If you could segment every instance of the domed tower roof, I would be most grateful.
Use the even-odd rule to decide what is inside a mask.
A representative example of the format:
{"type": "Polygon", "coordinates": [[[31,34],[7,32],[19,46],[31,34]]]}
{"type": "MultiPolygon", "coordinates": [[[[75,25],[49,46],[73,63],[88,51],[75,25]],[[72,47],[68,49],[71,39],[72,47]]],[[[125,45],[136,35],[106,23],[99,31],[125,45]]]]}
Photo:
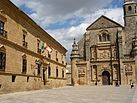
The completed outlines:
{"type": "Polygon", "coordinates": [[[124,2],[131,2],[135,0],[133,0],[124,0],[124,2]]]}
{"type": "Polygon", "coordinates": [[[136,3],[135,0],[124,0],[124,4],[131,3],[136,3]]]}
{"type": "Polygon", "coordinates": [[[71,58],[75,58],[76,56],[76,58],[80,56],[79,55],[78,45],[75,40],[75,39],[74,37],[74,42],[72,46],[71,57],[71,58]]]}

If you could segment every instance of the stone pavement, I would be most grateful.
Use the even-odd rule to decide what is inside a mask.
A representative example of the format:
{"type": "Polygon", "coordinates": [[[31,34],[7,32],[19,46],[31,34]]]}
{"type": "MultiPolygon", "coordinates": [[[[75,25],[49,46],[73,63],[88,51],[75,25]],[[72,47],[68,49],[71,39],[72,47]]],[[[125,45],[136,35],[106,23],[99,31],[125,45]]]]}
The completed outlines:
{"type": "Polygon", "coordinates": [[[35,91],[23,92],[13,93],[0,95],[0,103],[133,103],[137,103],[137,90],[136,88],[130,89],[130,86],[122,86],[118,87],[108,86],[79,86],[75,87],[65,87],[56,89],[40,90],[35,91]]]}

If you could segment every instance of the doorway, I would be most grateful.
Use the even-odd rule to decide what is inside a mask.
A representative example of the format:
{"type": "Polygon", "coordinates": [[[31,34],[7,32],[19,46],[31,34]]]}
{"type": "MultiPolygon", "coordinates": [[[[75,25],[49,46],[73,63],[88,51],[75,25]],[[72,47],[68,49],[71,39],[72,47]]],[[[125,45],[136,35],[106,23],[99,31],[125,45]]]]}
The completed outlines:
{"type": "Polygon", "coordinates": [[[108,71],[104,71],[102,74],[102,85],[110,85],[110,73],[108,71]]]}

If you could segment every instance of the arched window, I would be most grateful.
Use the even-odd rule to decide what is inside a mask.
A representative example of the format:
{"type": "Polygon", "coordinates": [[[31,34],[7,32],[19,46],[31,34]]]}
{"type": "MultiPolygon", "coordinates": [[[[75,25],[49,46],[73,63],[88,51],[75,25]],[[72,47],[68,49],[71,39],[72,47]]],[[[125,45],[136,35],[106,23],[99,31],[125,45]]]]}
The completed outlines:
{"type": "Polygon", "coordinates": [[[4,46],[3,46],[1,47],[0,48],[0,70],[5,70],[6,64],[6,50],[4,46]]]}
{"type": "Polygon", "coordinates": [[[27,70],[27,59],[26,55],[23,55],[22,58],[22,73],[26,74],[27,70]]]}
{"type": "Polygon", "coordinates": [[[108,31],[106,30],[101,30],[98,36],[98,38],[99,42],[103,42],[110,41],[110,36],[108,31]]]}
{"type": "Polygon", "coordinates": [[[132,11],[132,7],[130,6],[128,6],[128,11],[132,11]]]}

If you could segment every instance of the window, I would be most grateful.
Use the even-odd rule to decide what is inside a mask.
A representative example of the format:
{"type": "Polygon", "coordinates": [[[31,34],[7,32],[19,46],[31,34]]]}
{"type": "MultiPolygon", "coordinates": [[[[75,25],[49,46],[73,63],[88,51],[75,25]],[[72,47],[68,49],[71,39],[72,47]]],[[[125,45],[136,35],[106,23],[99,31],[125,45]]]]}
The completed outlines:
{"type": "Polygon", "coordinates": [[[100,34],[99,37],[99,42],[102,42],[102,39],[100,34]]]}
{"type": "Polygon", "coordinates": [[[52,76],[51,75],[51,68],[52,67],[48,66],[48,77],[52,76]]]}
{"type": "Polygon", "coordinates": [[[23,46],[27,48],[28,44],[26,41],[26,38],[27,32],[23,30],[23,46]]]}
{"type": "Polygon", "coordinates": [[[0,48],[0,70],[5,70],[6,64],[6,50],[4,46],[3,46],[1,47],[0,48]]]}
{"type": "Polygon", "coordinates": [[[103,41],[104,43],[106,40],[106,34],[104,34],[102,35],[103,41]]]}
{"type": "Polygon", "coordinates": [[[61,55],[61,59],[63,65],[64,64],[63,55],[61,55]]]}
{"type": "Polygon", "coordinates": [[[110,37],[108,33],[107,36],[107,41],[110,41],[110,37]]]}
{"type": "Polygon", "coordinates": [[[128,11],[132,11],[132,7],[130,6],[128,6],[128,11]]]}
{"type": "Polygon", "coordinates": [[[29,82],[29,75],[27,78],[27,82],[29,82]]]}
{"type": "Polygon", "coordinates": [[[98,35],[99,41],[99,42],[103,42],[110,41],[110,35],[108,34],[103,33],[103,34],[98,35]]]}
{"type": "Polygon", "coordinates": [[[4,30],[4,22],[2,21],[0,21],[0,35],[6,37],[7,37],[7,31],[4,30]]]}
{"type": "Polygon", "coordinates": [[[62,78],[64,78],[64,70],[62,68],[62,78]]]}
{"type": "Polygon", "coordinates": [[[15,82],[16,76],[14,75],[12,75],[12,82],[15,82]]]}
{"type": "Polygon", "coordinates": [[[37,53],[41,54],[39,53],[41,53],[40,45],[40,41],[41,40],[37,39],[37,53]]]}
{"type": "Polygon", "coordinates": [[[27,70],[27,61],[26,56],[25,54],[22,58],[22,73],[26,74],[27,70]]]}
{"type": "Polygon", "coordinates": [[[37,70],[38,75],[40,75],[40,72],[41,64],[37,64],[38,68],[38,72],[37,70]]]}
{"type": "Polygon", "coordinates": [[[58,61],[58,52],[56,50],[56,61],[58,61]]]}
{"type": "Polygon", "coordinates": [[[51,58],[51,55],[49,51],[48,52],[48,58],[52,59],[51,58]]]}
{"type": "Polygon", "coordinates": [[[58,67],[56,67],[56,77],[58,77],[58,67]]]}
{"type": "Polygon", "coordinates": [[[0,70],[5,70],[6,60],[6,53],[2,52],[0,52],[0,70]]]}
{"type": "Polygon", "coordinates": [[[136,12],[136,5],[135,7],[135,14],[136,12]]]}
{"type": "Polygon", "coordinates": [[[0,21],[0,33],[3,34],[4,26],[4,22],[0,21]]]}

